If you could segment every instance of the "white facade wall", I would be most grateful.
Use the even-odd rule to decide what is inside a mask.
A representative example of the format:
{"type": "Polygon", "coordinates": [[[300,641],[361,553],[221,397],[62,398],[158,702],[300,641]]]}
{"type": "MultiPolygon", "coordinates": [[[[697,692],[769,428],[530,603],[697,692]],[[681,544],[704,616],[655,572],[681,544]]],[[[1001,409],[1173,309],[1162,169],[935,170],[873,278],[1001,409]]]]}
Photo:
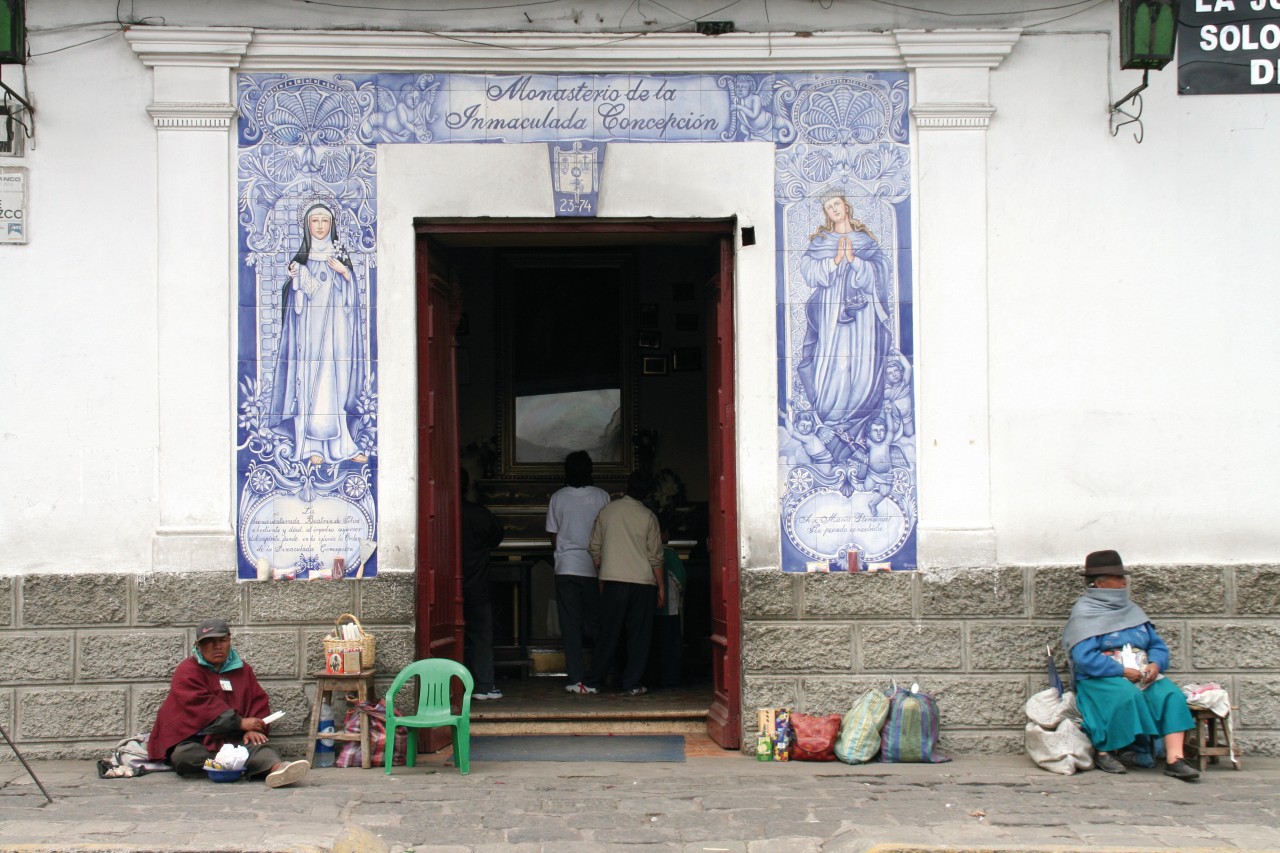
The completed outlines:
{"type": "MultiPolygon", "coordinates": [[[[1266,231],[1277,172],[1267,96],[1177,97],[1173,69],[1155,74],[1146,95],[1145,142],[1108,133],[1107,105],[1137,82],[1135,73],[1117,71],[1114,12],[1108,5],[1025,34],[986,81],[986,69],[912,81],[915,94],[969,87],[996,108],[989,130],[914,132],[918,169],[916,256],[921,350],[917,391],[920,428],[938,450],[922,449],[922,525],[994,531],[995,560],[1003,564],[1073,563],[1094,547],[1115,546],[1142,563],[1276,561],[1280,540],[1263,513],[1280,495],[1280,456],[1274,444],[1278,402],[1265,392],[1280,341],[1267,327],[1278,305],[1266,231]],[[985,194],[986,222],[954,221],[944,189],[985,194]],[[948,466],[969,472],[989,467],[990,497],[949,494],[948,466]],[[957,243],[986,264],[946,267],[957,243]]],[[[7,304],[1,343],[6,396],[0,455],[8,486],[0,497],[0,544],[10,556],[0,573],[126,571],[181,567],[231,571],[234,293],[230,132],[225,133],[225,170],[180,165],[194,147],[220,157],[223,143],[207,132],[158,134],[147,108],[164,93],[121,36],[46,54],[107,30],[52,31],[67,23],[97,19],[98,3],[28,3],[33,54],[24,76],[37,108],[37,138],[24,157],[2,163],[30,168],[31,243],[0,248],[7,304]],[[159,257],[157,233],[190,230],[190,256],[159,257]],[[156,186],[163,145],[175,146],[167,168],[184,175],[179,196],[156,186]]],[[[739,375],[742,492],[749,495],[753,476],[771,484],[772,468],[752,474],[752,460],[769,448],[776,366],[741,359],[739,375]]],[[[220,3],[215,21],[202,4],[137,4],[137,14],[164,14],[169,25],[340,26],[343,20],[303,17],[296,3],[220,3]]],[[[776,567],[776,519],[743,500],[743,540],[750,568],[776,567]]],[[[738,331],[772,354],[773,289],[741,289],[738,331]]],[[[386,422],[408,415],[412,390],[412,357],[385,344],[386,422]]],[[[775,25],[856,28],[865,6],[833,5],[849,16],[834,22],[813,3],[771,4],[775,25]]],[[[412,512],[383,515],[383,569],[412,567],[412,512]]],[[[691,202],[635,195],[617,212],[643,213],[651,200],[669,215],[709,215],[691,202]]],[[[879,11],[866,24],[918,29],[939,19],[879,11]]],[[[410,436],[387,433],[387,473],[411,459],[410,436]]],[[[623,171],[640,150],[611,153],[609,191],[637,177],[623,171]]],[[[413,493],[407,472],[384,478],[388,509],[413,493]]],[[[589,24],[539,18],[532,28],[587,33],[589,24]]],[[[976,26],[1033,25],[1037,15],[973,19],[976,26]]],[[[741,255],[744,275],[770,249],[767,243],[741,255]]],[[[390,257],[380,285],[385,298],[398,284],[390,257]]],[[[778,32],[778,51],[808,40],[778,32]]],[[[206,85],[230,74],[222,69],[201,69],[206,85]]],[[[599,5],[608,24],[627,4],[599,5]]],[[[475,19],[459,15],[456,28],[480,28],[475,19]]],[[[383,335],[397,327],[382,305],[383,335]]],[[[418,155],[388,148],[385,159],[418,155]]],[[[23,72],[5,69],[11,86],[23,72]]]]}

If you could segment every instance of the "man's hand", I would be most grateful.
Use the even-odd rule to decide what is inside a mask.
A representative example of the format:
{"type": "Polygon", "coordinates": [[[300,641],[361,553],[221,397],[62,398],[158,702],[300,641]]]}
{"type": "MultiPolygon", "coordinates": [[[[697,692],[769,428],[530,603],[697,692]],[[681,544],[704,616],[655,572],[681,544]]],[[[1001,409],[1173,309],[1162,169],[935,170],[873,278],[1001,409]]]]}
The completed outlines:
{"type": "Polygon", "coordinates": [[[659,586],[657,594],[657,608],[660,609],[664,606],[665,600],[665,593],[663,589],[659,586]]]}
{"type": "Polygon", "coordinates": [[[243,717],[241,720],[241,729],[248,733],[265,733],[265,725],[261,718],[251,717],[243,717]]]}
{"type": "Polygon", "coordinates": [[[268,743],[268,737],[263,733],[256,731],[247,731],[243,738],[244,743],[248,745],[261,745],[268,743]]]}

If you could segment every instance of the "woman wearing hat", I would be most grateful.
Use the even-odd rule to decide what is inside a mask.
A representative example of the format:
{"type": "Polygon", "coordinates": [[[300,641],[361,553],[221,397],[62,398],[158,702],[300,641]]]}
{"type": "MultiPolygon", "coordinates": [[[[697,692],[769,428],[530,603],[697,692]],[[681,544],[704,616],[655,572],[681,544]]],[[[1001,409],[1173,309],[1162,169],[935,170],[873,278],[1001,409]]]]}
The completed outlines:
{"type": "Polygon", "coordinates": [[[1075,603],[1063,633],[1064,646],[1070,655],[1078,707],[1097,753],[1097,767],[1109,773],[1125,773],[1125,766],[1112,753],[1132,745],[1140,736],[1163,736],[1166,758],[1165,774],[1186,781],[1196,781],[1200,774],[1183,759],[1184,732],[1195,726],[1181,690],[1161,674],[1169,666],[1169,650],[1142,609],[1129,600],[1128,574],[1117,551],[1107,550],[1088,554],[1083,574],[1089,587],[1075,603]]]}

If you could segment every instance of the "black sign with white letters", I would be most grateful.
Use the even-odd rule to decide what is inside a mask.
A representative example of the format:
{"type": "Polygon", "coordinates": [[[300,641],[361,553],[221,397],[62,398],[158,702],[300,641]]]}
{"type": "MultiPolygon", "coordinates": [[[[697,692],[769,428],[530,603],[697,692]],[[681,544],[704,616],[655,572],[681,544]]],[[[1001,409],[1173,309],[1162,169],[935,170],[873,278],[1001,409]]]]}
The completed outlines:
{"type": "Polygon", "coordinates": [[[1178,92],[1183,95],[1280,93],[1280,0],[1182,0],[1178,36],[1178,92]]]}

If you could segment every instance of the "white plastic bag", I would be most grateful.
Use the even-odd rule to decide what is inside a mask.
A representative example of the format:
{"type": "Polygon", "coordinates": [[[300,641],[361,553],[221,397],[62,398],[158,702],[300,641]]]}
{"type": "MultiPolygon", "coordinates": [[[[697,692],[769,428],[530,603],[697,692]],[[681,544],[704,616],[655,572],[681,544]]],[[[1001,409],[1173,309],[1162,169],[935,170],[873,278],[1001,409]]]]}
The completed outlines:
{"type": "Polygon", "coordinates": [[[222,769],[229,770],[242,770],[249,756],[247,748],[241,745],[223,744],[213,761],[222,769]]]}
{"type": "Polygon", "coordinates": [[[1074,692],[1065,690],[1060,698],[1056,690],[1052,687],[1035,694],[1026,701],[1025,710],[1030,721],[1047,730],[1053,730],[1063,719],[1070,719],[1078,724],[1082,721],[1075,703],[1074,692]]]}
{"type": "Polygon", "coordinates": [[[1094,767],[1093,749],[1090,739],[1075,721],[1069,718],[1063,718],[1054,729],[1047,729],[1033,722],[1028,723],[1025,728],[1025,746],[1028,754],[1039,767],[1063,775],[1071,775],[1080,770],[1088,770],[1094,767]]]}

